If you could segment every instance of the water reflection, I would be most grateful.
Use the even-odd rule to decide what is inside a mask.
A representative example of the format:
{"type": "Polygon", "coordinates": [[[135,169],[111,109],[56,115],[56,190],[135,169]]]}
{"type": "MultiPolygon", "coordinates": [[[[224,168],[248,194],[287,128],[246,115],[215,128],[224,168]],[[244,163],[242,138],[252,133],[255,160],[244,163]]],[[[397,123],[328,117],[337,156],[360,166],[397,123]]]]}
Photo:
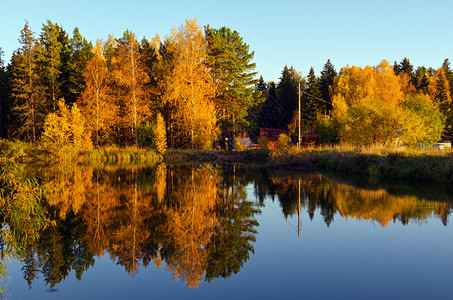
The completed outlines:
{"type": "Polygon", "coordinates": [[[73,271],[79,280],[88,269],[94,266],[96,256],[107,255],[132,276],[150,265],[170,271],[175,280],[183,281],[187,286],[197,287],[200,282],[229,277],[238,272],[254,252],[258,224],[256,217],[268,197],[279,202],[285,218],[308,213],[311,220],[318,210],[328,227],[338,217],[372,221],[384,226],[391,222],[424,222],[431,218],[439,218],[446,226],[453,206],[448,193],[434,194],[434,198],[424,197],[408,187],[395,190],[395,185],[383,186],[343,181],[319,174],[301,174],[280,170],[252,169],[238,166],[192,165],[162,165],[152,168],[124,167],[120,168],[110,167],[97,168],[80,166],[56,166],[49,168],[27,170],[22,165],[3,165],[1,202],[2,222],[2,253],[16,256],[23,262],[22,274],[30,287],[40,273],[48,288],[52,290],[73,271]],[[255,199],[246,189],[254,185],[255,199]],[[437,201],[435,197],[441,195],[441,201],[437,201]]]}

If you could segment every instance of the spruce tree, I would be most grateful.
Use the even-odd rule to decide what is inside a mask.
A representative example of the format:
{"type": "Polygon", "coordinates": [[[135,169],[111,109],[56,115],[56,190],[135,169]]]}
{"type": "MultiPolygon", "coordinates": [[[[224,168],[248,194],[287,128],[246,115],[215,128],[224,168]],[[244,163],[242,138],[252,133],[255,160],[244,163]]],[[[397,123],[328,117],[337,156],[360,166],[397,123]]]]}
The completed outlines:
{"type": "Polygon", "coordinates": [[[448,82],[445,69],[441,66],[436,72],[428,87],[430,96],[435,104],[444,115],[445,116],[446,124],[444,135],[449,136],[453,134],[453,108],[449,82],[448,82]]]}
{"type": "Polygon", "coordinates": [[[39,45],[34,37],[34,33],[29,28],[28,22],[26,22],[19,39],[21,46],[13,55],[11,61],[10,70],[11,76],[10,80],[12,104],[12,110],[16,120],[17,135],[30,141],[36,141],[43,126],[44,113],[42,93],[39,70],[38,69],[38,51],[39,45]]]}
{"type": "Polygon", "coordinates": [[[44,96],[48,107],[49,111],[54,111],[57,107],[58,99],[63,96],[60,89],[62,84],[60,76],[62,75],[63,66],[62,61],[62,54],[64,54],[65,47],[68,46],[62,43],[62,39],[64,35],[61,28],[57,25],[48,20],[47,23],[43,25],[39,40],[41,45],[41,50],[39,53],[39,57],[40,75],[45,92],[44,96]]]}
{"type": "Polygon", "coordinates": [[[260,76],[260,78],[258,82],[255,87],[255,91],[259,92],[263,92],[267,90],[267,85],[262,76],[260,76]]]}
{"type": "Polygon", "coordinates": [[[315,121],[318,113],[324,113],[325,109],[324,103],[320,101],[321,97],[321,93],[320,88],[319,81],[314,72],[313,66],[311,67],[309,73],[307,77],[307,88],[305,91],[303,99],[304,99],[303,104],[301,108],[302,115],[301,119],[309,128],[315,121]]]}
{"type": "Polygon", "coordinates": [[[415,80],[415,86],[418,93],[428,94],[428,88],[430,81],[430,74],[427,69],[423,66],[419,66],[414,73],[415,80]]]}
{"type": "Polygon", "coordinates": [[[265,102],[262,103],[261,108],[258,113],[257,120],[258,126],[264,128],[279,128],[279,123],[282,118],[286,115],[285,110],[279,101],[276,92],[277,89],[275,83],[271,81],[272,82],[268,82],[267,87],[268,87],[264,94],[266,94],[265,102]]]}
{"type": "Polygon", "coordinates": [[[86,85],[84,75],[87,62],[93,57],[92,44],[85,39],[80,33],[77,27],[73,30],[73,35],[69,42],[68,48],[69,58],[63,62],[64,67],[61,78],[63,79],[61,90],[63,95],[64,95],[67,103],[75,103],[80,97],[86,85]]]}
{"type": "Polygon", "coordinates": [[[413,66],[410,62],[408,58],[404,58],[398,65],[396,62],[396,60],[393,68],[396,75],[400,75],[402,73],[406,73],[408,76],[409,74],[410,82],[411,84],[416,85],[416,77],[414,73],[413,66]]]}
{"type": "Polygon", "coordinates": [[[319,81],[320,89],[322,97],[323,100],[329,103],[325,105],[325,113],[329,113],[332,109],[332,95],[330,89],[334,82],[334,78],[337,76],[337,72],[335,70],[334,65],[330,62],[329,58],[326,63],[323,67],[319,81]]]}
{"type": "Polygon", "coordinates": [[[448,58],[446,58],[443,63],[441,67],[444,68],[447,80],[448,80],[450,87],[450,93],[453,98],[453,72],[450,67],[450,62],[448,58]]]}
{"type": "Polygon", "coordinates": [[[8,86],[7,82],[8,80],[7,71],[4,65],[4,63],[3,59],[4,53],[1,47],[0,48],[0,138],[4,138],[4,131],[5,119],[6,115],[5,112],[5,107],[7,102],[8,92],[8,86]]]}
{"type": "Polygon", "coordinates": [[[283,117],[277,120],[277,128],[286,128],[291,121],[292,114],[298,105],[298,88],[299,82],[301,78],[300,74],[292,67],[288,68],[286,65],[282,71],[282,75],[276,91],[279,103],[284,113],[283,117]]]}

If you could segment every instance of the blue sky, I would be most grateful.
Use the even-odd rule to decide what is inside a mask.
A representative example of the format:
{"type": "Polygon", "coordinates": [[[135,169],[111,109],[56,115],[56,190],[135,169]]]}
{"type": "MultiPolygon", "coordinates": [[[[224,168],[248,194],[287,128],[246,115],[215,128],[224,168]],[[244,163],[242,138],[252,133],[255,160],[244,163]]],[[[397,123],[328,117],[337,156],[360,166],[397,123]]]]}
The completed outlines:
{"type": "Polygon", "coordinates": [[[207,1],[148,1],[132,0],[124,1],[112,0],[108,1],[84,0],[65,1],[61,0],[0,0],[0,44],[8,61],[13,51],[19,47],[18,38],[26,19],[38,37],[43,23],[48,19],[61,25],[71,35],[75,26],[79,27],[82,35],[93,42],[98,38],[106,39],[110,33],[119,38],[126,29],[134,31],[139,39],[144,36],[149,39],[158,34],[164,36],[170,33],[172,27],[181,25],[185,19],[197,18],[200,25],[210,25],[216,28],[224,26],[237,30],[255,53],[256,70],[268,81],[277,81],[284,66],[291,65],[305,76],[313,65],[317,74],[329,58],[338,70],[347,65],[377,65],[383,58],[391,62],[408,57],[414,66],[439,67],[445,58],[453,59],[453,0],[410,1],[402,0],[361,1],[355,0],[281,1],[207,1]]]}

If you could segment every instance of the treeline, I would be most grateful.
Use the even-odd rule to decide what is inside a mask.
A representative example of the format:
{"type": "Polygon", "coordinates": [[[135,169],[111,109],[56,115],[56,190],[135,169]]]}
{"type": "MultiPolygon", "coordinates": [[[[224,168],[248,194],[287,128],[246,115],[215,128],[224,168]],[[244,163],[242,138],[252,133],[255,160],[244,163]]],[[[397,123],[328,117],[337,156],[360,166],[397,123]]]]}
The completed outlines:
{"type": "Polygon", "coordinates": [[[233,137],[234,131],[243,131],[249,124],[246,118],[248,109],[260,100],[254,90],[255,64],[251,62],[254,55],[237,31],[224,27],[217,29],[205,25],[204,30],[194,20],[187,20],[180,28],[173,28],[172,33],[162,40],[157,34],[152,40],[143,39],[139,42],[132,31],[126,30],[121,38],[108,37],[107,41],[98,40],[94,45],[83,37],[76,27],[71,38],[60,25],[48,21],[44,24],[38,38],[26,23],[20,34],[20,48],[15,51],[8,66],[1,62],[1,78],[0,135],[4,138],[17,138],[35,143],[42,137],[45,143],[60,148],[65,145],[85,148],[94,145],[116,144],[121,146],[134,145],[154,145],[156,120],[163,117],[166,140],[170,147],[210,148],[218,138],[233,137]]]}
{"type": "Polygon", "coordinates": [[[453,76],[449,60],[445,59],[441,67],[437,69],[421,67],[415,69],[406,57],[399,63],[395,62],[392,67],[385,59],[376,67],[343,67],[338,74],[329,59],[324,66],[318,78],[312,67],[305,78],[292,67],[284,67],[279,83],[267,82],[261,77],[255,88],[262,93],[263,101],[251,112],[259,127],[286,128],[296,137],[298,132],[298,111],[299,83],[301,91],[301,133],[317,133],[321,135],[321,141],[332,144],[341,141],[357,145],[365,145],[376,144],[413,146],[422,144],[431,145],[442,137],[452,138],[453,118],[452,96],[453,76]]]}
{"type": "Polygon", "coordinates": [[[26,23],[20,34],[20,48],[15,51],[8,66],[0,60],[0,137],[34,142],[41,141],[43,145],[63,150],[67,146],[77,149],[86,149],[96,145],[142,146],[205,149],[218,145],[229,148],[236,135],[248,132],[257,137],[259,127],[288,129],[296,140],[299,126],[298,109],[299,85],[301,98],[301,132],[321,134],[321,142],[333,144],[341,141],[357,145],[383,144],[412,146],[435,143],[440,137],[451,138],[453,123],[452,95],[453,73],[447,58],[438,69],[422,67],[414,68],[406,58],[392,66],[384,60],[376,67],[344,67],[338,73],[329,59],[317,77],[312,67],[306,77],[292,67],[284,66],[279,83],[256,80],[255,65],[252,61],[254,55],[237,31],[224,27],[216,29],[206,25],[203,29],[193,20],[187,20],[181,27],[173,29],[171,34],[162,39],[157,35],[150,40],[137,40],[133,32],[126,30],[121,38],[110,36],[106,41],[98,40],[94,46],[84,38],[76,27],[70,37],[62,27],[49,21],[44,24],[38,38],[26,23]]]}

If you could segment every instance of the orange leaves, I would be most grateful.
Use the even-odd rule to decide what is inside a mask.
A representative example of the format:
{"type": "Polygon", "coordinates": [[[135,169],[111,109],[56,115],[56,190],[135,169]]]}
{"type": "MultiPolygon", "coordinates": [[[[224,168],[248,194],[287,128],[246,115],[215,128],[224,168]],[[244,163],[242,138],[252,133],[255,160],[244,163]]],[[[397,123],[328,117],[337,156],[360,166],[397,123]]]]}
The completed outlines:
{"type": "Polygon", "coordinates": [[[99,139],[98,136],[100,130],[106,130],[111,124],[113,117],[117,110],[113,101],[109,101],[108,92],[109,73],[106,64],[106,60],[103,53],[104,49],[100,40],[98,40],[95,47],[93,50],[94,55],[87,64],[85,72],[86,87],[81,98],[81,107],[86,119],[87,126],[90,131],[96,133],[96,145],[99,139]]]}
{"type": "Polygon", "coordinates": [[[403,130],[400,128],[408,124],[402,124],[401,116],[404,112],[400,105],[404,98],[405,92],[409,94],[412,90],[409,82],[406,78],[395,75],[393,68],[387,61],[383,60],[378,66],[374,67],[366,66],[365,68],[355,67],[349,67],[343,68],[337,80],[334,88],[335,94],[333,98],[333,114],[339,125],[339,132],[342,140],[356,145],[385,144],[391,144],[397,141],[399,136],[403,130]]]}
{"type": "Polygon", "coordinates": [[[195,20],[186,20],[185,25],[178,29],[174,28],[172,35],[165,39],[166,50],[173,54],[175,66],[171,73],[166,76],[165,81],[166,91],[164,97],[165,101],[174,105],[175,109],[175,117],[177,120],[177,127],[182,140],[184,140],[193,148],[208,148],[211,144],[216,135],[216,127],[215,108],[212,98],[214,94],[215,90],[209,70],[204,62],[207,54],[206,49],[206,45],[203,33],[195,20]]]}
{"type": "Polygon", "coordinates": [[[335,93],[334,100],[334,104],[341,106],[340,102],[344,102],[349,106],[353,105],[365,99],[371,99],[390,104],[398,104],[402,101],[404,96],[399,78],[394,73],[392,66],[384,59],[379,65],[375,67],[367,66],[364,68],[353,66],[343,68],[336,82],[334,89],[335,93]]]}
{"type": "Polygon", "coordinates": [[[112,75],[117,84],[117,88],[115,94],[119,111],[116,115],[118,124],[123,127],[131,126],[133,130],[135,144],[138,145],[137,136],[137,125],[144,121],[149,111],[149,107],[146,98],[145,85],[149,82],[149,78],[144,68],[143,57],[139,50],[139,44],[135,38],[135,34],[127,30],[118,42],[114,44],[114,48],[113,57],[111,62],[112,68],[112,75]]]}
{"type": "Polygon", "coordinates": [[[44,130],[42,137],[44,144],[52,151],[61,156],[66,156],[68,147],[77,152],[82,150],[91,148],[91,141],[86,131],[85,122],[84,118],[75,103],[70,111],[61,98],[58,103],[59,110],[57,112],[51,113],[46,117],[44,125],[44,130]]]}

